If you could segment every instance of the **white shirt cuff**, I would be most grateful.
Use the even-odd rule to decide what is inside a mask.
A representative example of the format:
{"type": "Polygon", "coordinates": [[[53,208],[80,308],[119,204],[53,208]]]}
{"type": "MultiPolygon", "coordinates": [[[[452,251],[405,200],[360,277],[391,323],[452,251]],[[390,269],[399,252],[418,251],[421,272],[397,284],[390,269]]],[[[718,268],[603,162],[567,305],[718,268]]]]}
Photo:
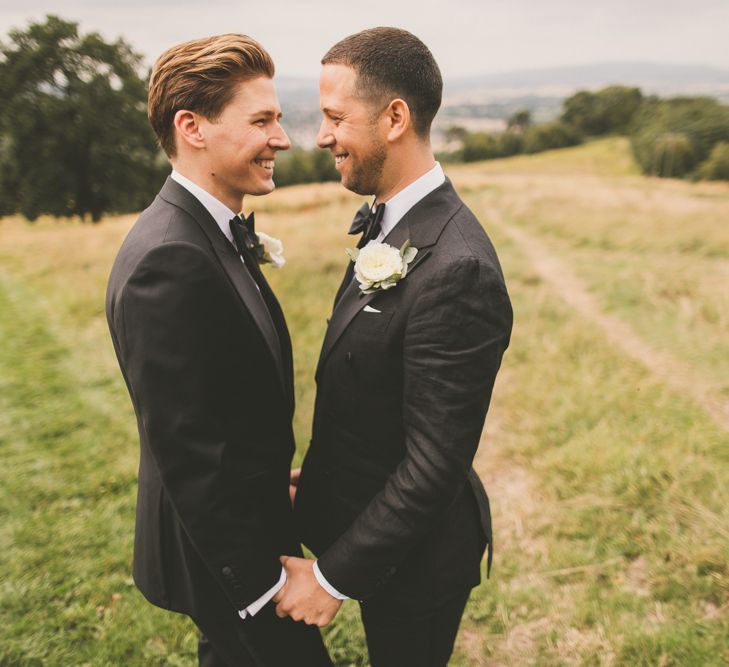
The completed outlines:
{"type": "Polygon", "coordinates": [[[342,594],[329,583],[321,572],[318,565],[318,561],[314,561],[313,568],[314,575],[321,587],[329,594],[333,597],[340,600],[351,599],[347,596],[342,594]]]}
{"type": "Polygon", "coordinates": [[[270,601],[273,597],[284,585],[286,583],[287,577],[285,569],[282,566],[281,574],[278,582],[263,595],[244,609],[238,612],[241,619],[245,619],[248,615],[252,616],[256,614],[266,603],[270,601]]]}

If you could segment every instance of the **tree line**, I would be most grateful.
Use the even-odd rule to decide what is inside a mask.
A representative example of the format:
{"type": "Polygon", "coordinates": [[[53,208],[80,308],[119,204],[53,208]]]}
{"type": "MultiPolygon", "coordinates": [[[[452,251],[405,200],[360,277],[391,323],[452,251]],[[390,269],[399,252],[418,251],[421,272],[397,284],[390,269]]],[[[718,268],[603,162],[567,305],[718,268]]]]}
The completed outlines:
{"type": "Polygon", "coordinates": [[[25,30],[14,30],[9,33],[10,42],[0,44],[0,214],[21,213],[31,221],[43,214],[79,217],[97,222],[106,212],[129,212],[143,209],[155,194],[168,170],[146,117],[147,79],[141,68],[142,58],[122,40],[107,44],[98,34],[79,35],[77,24],[49,15],[45,22],[32,24],[25,30]]]}
{"type": "Polygon", "coordinates": [[[517,112],[508,119],[506,130],[499,133],[469,132],[457,126],[447,129],[446,138],[460,143],[460,148],[440,155],[443,160],[470,162],[539,152],[578,144],[590,138],[611,135],[624,135],[630,138],[632,151],[643,173],[651,176],[716,180],[729,180],[729,107],[709,97],[680,97],[664,99],[654,96],[645,96],[638,87],[610,86],[596,92],[579,91],[565,100],[560,118],[549,123],[533,124],[528,110],[517,112]]]}
{"type": "MultiPolygon", "coordinates": [[[[96,222],[106,213],[138,212],[150,202],[171,168],[158,145],[146,117],[148,73],[143,67],[143,59],[122,38],[110,44],[95,33],[80,35],[77,24],[49,14],[43,22],[30,24],[25,30],[11,30],[0,47],[0,216],[19,213],[34,221],[39,215],[76,216],[96,222]]],[[[469,132],[456,126],[448,129],[445,136],[460,147],[438,156],[443,160],[466,162],[532,153],[579,144],[588,138],[611,134],[628,134],[638,164],[644,173],[659,176],[729,180],[729,107],[709,98],[685,98],[663,99],[645,95],[637,88],[611,86],[597,92],[580,91],[565,100],[561,116],[553,122],[534,124],[528,111],[520,111],[510,116],[506,130],[499,133],[469,132]]],[[[340,180],[329,151],[294,149],[277,158],[276,179],[278,186],[340,180]]]]}

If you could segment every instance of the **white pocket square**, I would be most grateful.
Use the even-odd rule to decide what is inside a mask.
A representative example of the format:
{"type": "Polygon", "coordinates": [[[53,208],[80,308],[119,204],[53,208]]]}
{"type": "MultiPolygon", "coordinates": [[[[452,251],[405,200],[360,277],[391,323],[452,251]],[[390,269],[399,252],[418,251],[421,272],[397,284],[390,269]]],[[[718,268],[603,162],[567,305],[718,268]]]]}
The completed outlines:
{"type": "Polygon", "coordinates": [[[374,308],[366,304],[363,310],[365,311],[363,312],[377,313],[381,313],[381,311],[374,308]]]}

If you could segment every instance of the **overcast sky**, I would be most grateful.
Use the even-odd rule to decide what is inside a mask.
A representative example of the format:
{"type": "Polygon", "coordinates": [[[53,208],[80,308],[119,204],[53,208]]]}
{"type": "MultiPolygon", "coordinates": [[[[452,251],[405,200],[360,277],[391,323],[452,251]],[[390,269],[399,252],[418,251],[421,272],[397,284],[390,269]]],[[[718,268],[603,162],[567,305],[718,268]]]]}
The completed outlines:
{"type": "Polygon", "coordinates": [[[108,40],[122,36],[151,63],[162,50],[180,41],[220,32],[243,32],[259,40],[271,53],[277,65],[277,74],[287,76],[318,76],[320,56],[338,39],[369,26],[392,25],[413,31],[430,47],[446,77],[552,66],[635,60],[673,64],[703,64],[729,69],[729,0],[292,0],[98,0],[0,0],[0,39],[4,39],[10,27],[22,27],[51,13],[79,22],[83,32],[100,31],[108,40]]]}

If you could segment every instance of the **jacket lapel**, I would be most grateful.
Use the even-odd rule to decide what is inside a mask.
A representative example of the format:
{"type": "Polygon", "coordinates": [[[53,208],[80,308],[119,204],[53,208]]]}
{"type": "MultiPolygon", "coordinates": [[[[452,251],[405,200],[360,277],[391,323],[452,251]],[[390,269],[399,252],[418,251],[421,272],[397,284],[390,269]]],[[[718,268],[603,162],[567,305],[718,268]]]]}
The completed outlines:
{"type": "MultiPolygon", "coordinates": [[[[446,225],[463,204],[447,178],[443,184],[427,195],[408,211],[383,241],[399,249],[407,239],[412,246],[418,249],[418,253],[409,267],[405,280],[427,259],[446,225]]],[[[336,304],[325,335],[316,373],[318,379],[323,364],[337,342],[358,312],[380,293],[380,291],[365,295],[360,292],[359,283],[353,279],[336,304]]],[[[390,289],[398,290],[398,285],[390,289]]]]}
{"type": "Polygon", "coordinates": [[[288,395],[286,385],[280,341],[267,306],[254,280],[242,262],[240,257],[207,210],[195,196],[169,177],[160,192],[160,197],[171,204],[179,207],[191,214],[208,238],[214,251],[224,270],[237,292],[244,306],[256,323],[272,355],[283,390],[288,395]]]}

